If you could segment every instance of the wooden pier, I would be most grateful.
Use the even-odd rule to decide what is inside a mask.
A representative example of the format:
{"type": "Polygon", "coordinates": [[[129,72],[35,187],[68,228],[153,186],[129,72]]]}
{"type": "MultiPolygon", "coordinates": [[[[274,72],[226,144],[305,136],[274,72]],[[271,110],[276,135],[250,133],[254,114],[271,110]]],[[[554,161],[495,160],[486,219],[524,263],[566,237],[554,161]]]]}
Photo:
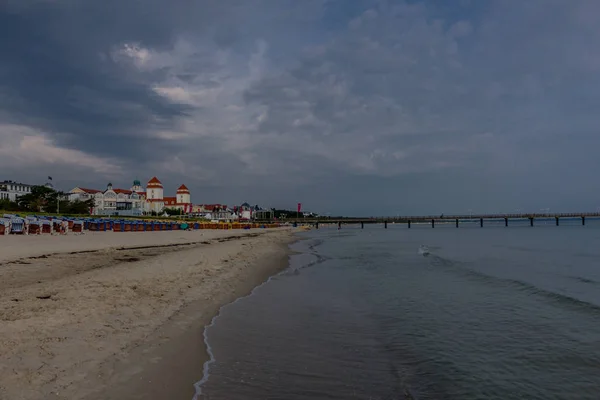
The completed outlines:
{"type": "Polygon", "coordinates": [[[530,226],[534,228],[536,220],[553,220],[556,226],[560,226],[560,219],[579,219],[583,227],[586,223],[586,218],[600,218],[600,213],[596,212],[592,213],[568,213],[546,214],[495,214],[473,215],[409,216],[383,217],[357,218],[309,218],[291,219],[287,221],[299,224],[309,224],[314,226],[317,230],[320,224],[335,224],[340,228],[345,224],[360,224],[362,229],[367,224],[382,224],[386,230],[389,223],[399,224],[403,224],[410,228],[412,224],[429,224],[431,228],[435,228],[436,224],[453,224],[458,229],[462,223],[474,224],[472,223],[478,223],[480,227],[484,227],[487,223],[493,222],[497,226],[500,221],[506,227],[510,226],[510,221],[528,221],[530,226]]]}

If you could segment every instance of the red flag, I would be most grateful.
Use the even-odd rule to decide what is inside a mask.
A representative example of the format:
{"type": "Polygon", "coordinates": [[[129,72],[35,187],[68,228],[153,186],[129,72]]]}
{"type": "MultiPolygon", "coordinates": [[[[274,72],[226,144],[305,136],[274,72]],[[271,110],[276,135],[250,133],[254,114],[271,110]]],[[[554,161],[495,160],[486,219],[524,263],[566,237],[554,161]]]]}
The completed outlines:
{"type": "Polygon", "coordinates": [[[297,208],[298,213],[302,211],[301,210],[302,204],[300,203],[298,203],[297,208]]]}

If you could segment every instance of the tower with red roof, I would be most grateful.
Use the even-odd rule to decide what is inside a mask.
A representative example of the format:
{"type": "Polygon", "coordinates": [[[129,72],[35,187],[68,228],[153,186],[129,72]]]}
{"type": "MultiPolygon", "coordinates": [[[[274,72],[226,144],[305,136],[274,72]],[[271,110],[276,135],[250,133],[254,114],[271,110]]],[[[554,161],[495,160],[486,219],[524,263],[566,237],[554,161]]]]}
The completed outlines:
{"type": "Polygon", "coordinates": [[[159,213],[163,210],[164,206],[164,189],[162,184],[158,178],[154,177],[148,181],[146,188],[146,203],[148,207],[147,211],[159,213]]]}
{"type": "Polygon", "coordinates": [[[189,190],[183,183],[177,190],[176,195],[177,199],[177,203],[183,205],[191,204],[191,195],[189,190]]]}

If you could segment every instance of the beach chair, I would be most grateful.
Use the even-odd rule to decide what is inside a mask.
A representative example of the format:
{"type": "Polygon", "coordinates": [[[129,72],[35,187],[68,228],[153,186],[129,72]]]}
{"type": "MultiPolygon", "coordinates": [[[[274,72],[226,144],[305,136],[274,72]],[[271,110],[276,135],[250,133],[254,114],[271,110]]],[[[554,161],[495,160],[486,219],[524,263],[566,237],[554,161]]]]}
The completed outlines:
{"type": "Polygon", "coordinates": [[[51,234],[52,232],[52,222],[46,219],[47,220],[41,220],[41,233],[44,234],[51,234]]]}
{"type": "Polygon", "coordinates": [[[113,224],[113,232],[123,232],[124,230],[124,222],[122,221],[118,221],[113,224]]]}
{"type": "Polygon", "coordinates": [[[4,235],[8,235],[10,232],[10,219],[8,218],[0,218],[0,236],[4,235]]]}
{"type": "Polygon", "coordinates": [[[39,219],[35,218],[31,219],[28,218],[29,226],[29,231],[28,233],[33,235],[37,235],[41,234],[42,223],[39,219]]]}
{"type": "Polygon", "coordinates": [[[24,234],[25,232],[25,221],[23,218],[15,217],[10,219],[10,225],[11,223],[10,229],[10,233],[13,234],[24,234]]]}
{"type": "Polygon", "coordinates": [[[83,231],[83,221],[73,221],[72,228],[72,232],[77,233],[82,233],[83,231]]]}

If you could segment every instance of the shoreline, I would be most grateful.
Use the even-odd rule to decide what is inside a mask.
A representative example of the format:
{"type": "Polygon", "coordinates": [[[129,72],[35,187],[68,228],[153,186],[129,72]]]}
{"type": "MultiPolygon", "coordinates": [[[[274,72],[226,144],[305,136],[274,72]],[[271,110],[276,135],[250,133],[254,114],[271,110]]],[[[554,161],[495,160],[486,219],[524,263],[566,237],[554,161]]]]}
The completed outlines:
{"type": "Polygon", "coordinates": [[[230,305],[250,295],[258,288],[289,267],[289,255],[293,253],[288,246],[298,239],[290,237],[289,241],[279,245],[277,251],[256,262],[263,265],[258,274],[254,276],[234,294],[214,305],[205,312],[199,312],[203,307],[202,301],[197,301],[188,305],[163,327],[167,330],[151,338],[149,346],[154,349],[149,352],[147,348],[137,352],[134,358],[143,359],[146,365],[142,366],[143,371],[132,376],[137,382],[132,386],[130,381],[124,381],[97,396],[86,397],[85,400],[103,400],[107,398],[158,400],[170,398],[174,399],[199,400],[199,385],[208,378],[208,367],[213,359],[209,344],[206,339],[206,331],[218,318],[223,307],[230,305]],[[162,343],[160,338],[166,334],[171,335],[168,343],[162,343]],[[157,364],[150,361],[157,358],[161,358],[157,364]]]}
{"type": "Polygon", "coordinates": [[[0,304],[10,308],[0,314],[2,320],[0,354],[7,362],[0,378],[0,398],[29,399],[41,398],[90,400],[112,398],[136,399],[193,398],[196,385],[203,377],[205,362],[210,360],[204,340],[205,329],[219,314],[222,307],[248,295],[271,277],[288,267],[291,243],[297,239],[291,230],[279,228],[275,230],[253,230],[249,232],[215,232],[200,238],[189,235],[164,241],[150,233],[147,240],[102,248],[95,239],[85,234],[88,253],[72,252],[72,243],[46,255],[39,246],[28,251],[21,248],[10,252],[14,256],[0,258],[0,276],[4,290],[0,297],[0,304]],[[164,246],[156,248],[158,239],[164,246]]]}
{"type": "Polygon", "coordinates": [[[203,327],[202,334],[203,343],[205,350],[206,359],[203,364],[202,374],[202,378],[194,384],[195,392],[192,400],[202,400],[202,387],[208,380],[210,376],[209,372],[211,364],[216,361],[209,342],[207,334],[209,328],[213,326],[221,315],[223,308],[230,306],[248,297],[253,295],[256,290],[269,283],[271,279],[283,273],[291,267],[290,261],[290,257],[297,253],[290,247],[294,244],[303,239],[295,235],[290,241],[285,244],[285,256],[281,258],[278,263],[274,258],[271,262],[275,268],[271,274],[266,277],[263,281],[252,288],[249,293],[240,296],[228,303],[221,305],[215,315],[211,318],[210,322],[203,327]]]}

